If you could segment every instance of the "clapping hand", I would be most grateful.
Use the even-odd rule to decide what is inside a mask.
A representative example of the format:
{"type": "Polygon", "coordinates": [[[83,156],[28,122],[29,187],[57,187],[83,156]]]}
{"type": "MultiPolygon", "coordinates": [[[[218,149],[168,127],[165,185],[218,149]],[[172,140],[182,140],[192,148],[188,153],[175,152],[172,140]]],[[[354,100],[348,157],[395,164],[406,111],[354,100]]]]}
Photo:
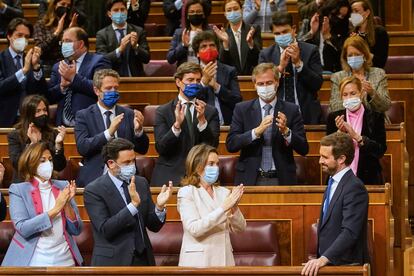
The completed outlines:
{"type": "Polygon", "coordinates": [[[27,134],[27,135],[31,142],[31,144],[37,143],[37,142],[41,141],[42,137],[42,134],[39,129],[35,127],[34,123],[30,123],[28,127],[27,134]]]}
{"type": "Polygon", "coordinates": [[[141,201],[140,197],[136,189],[135,180],[135,176],[132,176],[131,181],[130,179],[130,184],[128,185],[128,189],[131,200],[131,203],[136,207],[138,207],[141,201]]]}
{"type": "Polygon", "coordinates": [[[172,195],[173,189],[173,185],[172,181],[169,181],[168,186],[164,184],[162,187],[160,192],[158,196],[157,197],[157,201],[156,206],[158,210],[162,210],[164,209],[166,204],[171,197],[172,195]]]}
{"type": "Polygon", "coordinates": [[[144,118],[143,114],[139,111],[138,110],[134,110],[134,130],[137,132],[141,132],[142,128],[143,128],[144,118]]]}

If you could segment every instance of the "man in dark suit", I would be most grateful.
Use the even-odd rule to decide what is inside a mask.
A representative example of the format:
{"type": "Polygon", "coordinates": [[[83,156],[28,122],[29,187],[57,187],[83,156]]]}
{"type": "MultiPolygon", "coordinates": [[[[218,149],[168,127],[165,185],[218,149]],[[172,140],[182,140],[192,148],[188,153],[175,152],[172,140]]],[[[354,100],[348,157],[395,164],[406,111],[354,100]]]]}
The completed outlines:
{"type": "Polygon", "coordinates": [[[84,190],[84,203],[93,227],[94,243],[91,266],[110,266],[155,265],[151,244],[147,234],[146,228],[157,233],[162,227],[165,221],[166,213],[165,206],[172,193],[172,184],[163,186],[154,206],[151,194],[146,178],[135,176],[135,159],[134,144],[125,139],[117,138],[106,144],[102,151],[104,161],[108,168],[108,172],[89,184],[84,190]]]}
{"type": "Polygon", "coordinates": [[[63,125],[73,127],[75,122],[75,116],[77,111],[85,108],[95,103],[97,98],[93,88],[92,79],[95,71],[104,68],[111,68],[111,64],[103,55],[90,53],[88,51],[89,44],[88,39],[88,35],[82,28],[76,27],[65,29],[62,39],[62,53],[65,59],[55,64],[53,67],[49,83],[48,97],[52,103],[58,103],[56,119],[56,125],[63,125]]]}
{"type": "Polygon", "coordinates": [[[262,50],[259,55],[259,64],[263,62],[272,62],[278,65],[278,70],[282,73],[278,93],[278,99],[298,104],[305,124],[319,124],[321,115],[321,107],[318,98],[318,92],[321,87],[323,82],[322,73],[322,67],[318,48],[314,45],[303,42],[296,42],[296,29],[293,23],[292,15],[286,12],[275,12],[272,17],[272,31],[275,36],[276,44],[262,50]]]}
{"type": "Polygon", "coordinates": [[[238,103],[235,108],[232,122],[226,142],[228,152],[241,152],[236,168],[234,184],[257,185],[288,185],[297,184],[296,167],[293,155],[293,150],[302,155],[306,155],[309,149],[299,108],[295,105],[277,98],[276,93],[279,82],[278,76],[279,72],[273,63],[263,63],[255,67],[252,76],[259,98],[238,103]]]}
{"type": "Polygon", "coordinates": [[[220,125],[230,125],[235,104],[241,101],[240,89],[237,77],[237,72],[235,67],[224,64],[217,60],[218,56],[219,41],[216,35],[210,31],[204,31],[199,33],[193,38],[192,45],[194,52],[200,60],[200,65],[203,70],[201,83],[204,88],[198,97],[210,105],[216,107],[219,117],[220,125]]]}
{"type": "Polygon", "coordinates": [[[217,147],[219,140],[219,120],[217,110],[196,97],[202,88],[200,84],[202,73],[202,69],[198,64],[186,62],[179,66],[175,75],[175,81],[179,91],[177,98],[159,107],[156,112],[154,131],[156,148],[159,155],[152,175],[151,182],[151,186],[159,186],[164,184],[170,180],[178,184],[184,174],[185,164],[185,160],[190,149],[195,145],[203,143],[217,147]]]}
{"type": "Polygon", "coordinates": [[[143,124],[144,118],[141,112],[117,105],[119,98],[119,84],[120,78],[118,73],[111,69],[103,69],[96,72],[94,76],[94,89],[99,101],[85,109],[78,111],[76,115],[75,135],[78,152],[83,156],[83,166],[81,166],[77,181],[78,186],[83,187],[106,172],[107,170],[104,164],[101,153],[102,147],[115,137],[125,138],[134,144],[134,150],[140,154],[144,154],[148,151],[149,143],[148,137],[143,130],[143,124]]]}
{"type": "Polygon", "coordinates": [[[38,46],[31,49],[25,54],[24,51],[27,45],[33,29],[31,23],[22,18],[15,18],[9,24],[7,32],[7,38],[9,42],[9,47],[0,53],[0,127],[12,127],[18,118],[18,111],[20,104],[25,96],[29,94],[44,94],[47,90],[47,85],[40,66],[40,60],[41,50],[38,46]]]}
{"type": "Polygon", "coordinates": [[[21,4],[22,0],[4,0],[0,1],[0,37],[5,37],[6,35],[7,27],[11,20],[15,18],[23,18],[23,10],[21,4]]]}
{"type": "Polygon", "coordinates": [[[324,195],[318,227],[318,241],[317,254],[318,258],[308,261],[305,265],[302,271],[302,275],[316,275],[319,269],[328,264],[339,266],[340,265],[361,265],[365,263],[369,263],[369,258],[367,236],[368,204],[369,200],[367,191],[364,185],[360,179],[356,177],[350,167],[354,157],[354,147],[352,139],[347,133],[336,132],[321,139],[320,162],[323,171],[329,175],[328,185],[324,195]]]}
{"type": "Polygon", "coordinates": [[[144,76],[145,74],[143,67],[143,63],[147,64],[150,60],[150,53],[149,48],[143,28],[137,26],[132,24],[126,23],[127,17],[127,11],[126,2],[123,0],[108,0],[107,5],[107,16],[112,19],[112,23],[98,32],[96,36],[96,52],[105,55],[112,63],[114,71],[115,69],[122,77],[139,76],[144,76]]]}

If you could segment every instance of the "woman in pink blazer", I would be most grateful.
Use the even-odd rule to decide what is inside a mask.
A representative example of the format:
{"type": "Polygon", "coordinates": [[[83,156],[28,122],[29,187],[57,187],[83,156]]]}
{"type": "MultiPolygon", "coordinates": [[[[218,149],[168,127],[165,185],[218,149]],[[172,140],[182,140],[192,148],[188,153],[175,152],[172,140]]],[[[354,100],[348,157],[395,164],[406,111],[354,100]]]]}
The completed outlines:
{"type": "Polygon", "coordinates": [[[186,162],[186,174],[182,181],[183,187],[178,191],[177,200],[178,200],[177,207],[180,214],[184,232],[179,262],[179,266],[194,266],[198,267],[215,266],[233,266],[235,265],[229,232],[242,232],[246,226],[246,222],[238,206],[243,193],[243,185],[236,186],[231,191],[224,187],[220,187],[218,183],[219,169],[218,165],[219,161],[217,151],[215,148],[205,144],[201,144],[192,148],[189,153],[186,162]]]}

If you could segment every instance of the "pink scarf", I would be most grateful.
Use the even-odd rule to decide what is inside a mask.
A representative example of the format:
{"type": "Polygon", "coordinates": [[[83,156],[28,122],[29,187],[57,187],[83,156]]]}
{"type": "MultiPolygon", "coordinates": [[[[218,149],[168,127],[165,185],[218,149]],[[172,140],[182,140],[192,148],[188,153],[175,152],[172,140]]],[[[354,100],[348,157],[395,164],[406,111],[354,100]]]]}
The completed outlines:
{"type": "MultiPolygon", "coordinates": [[[[360,107],[357,111],[352,112],[346,109],[346,119],[347,121],[356,133],[361,134],[362,127],[363,123],[363,117],[365,109],[362,103],[360,107]]],[[[357,141],[353,140],[355,150],[354,157],[352,164],[350,166],[355,175],[357,175],[358,164],[359,160],[359,150],[360,152],[359,146],[357,141]]]]}

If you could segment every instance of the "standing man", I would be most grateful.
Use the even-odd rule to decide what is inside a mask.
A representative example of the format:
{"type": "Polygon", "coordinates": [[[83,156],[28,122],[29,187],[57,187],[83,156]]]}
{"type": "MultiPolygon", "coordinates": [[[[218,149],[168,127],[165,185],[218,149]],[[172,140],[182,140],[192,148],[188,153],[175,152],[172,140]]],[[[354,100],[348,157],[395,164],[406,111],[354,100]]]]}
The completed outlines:
{"type": "Polygon", "coordinates": [[[93,87],[92,79],[95,71],[104,68],[111,68],[110,62],[102,55],[88,52],[89,44],[88,35],[81,27],[71,27],[64,31],[62,39],[62,54],[65,59],[55,64],[53,67],[50,79],[48,92],[51,103],[58,103],[56,119],[56,125],[63,125],[71,127],[75,126],[75,116],[77,111],[86,108],[95,103],[97,99],[93,87]]]}
{"type": "Polygon", "coordinates": [[[84,203],[93,227],[94,245],[91,266],[132,266],[155,265],[151,244],[146,229],[157,233],[162,227],[166,218],[166,210],[165,206],[172,194],[172,183],[163,186],[155,204],[152,200],[150,190],[146,179],[135,175],[135,159],[134,144],[125,139],[117,138],[105,145],[102,151],[102,155],[105,163],[108,167],[108,172],[89,184],[84,190],[84,203]]]}
{"type": "Polygon", "coordinates": [[[216,107],[219,117],[220,125],[230,125],[234,107],[236,103],[240,102],[242,98],[240,94],[240,89],[237,77],[237,71],[235,67],[221,63],[218,59],[218,55],[219,41],[216,35],[211,31],[202,31],[195,36],[192,42],[192,47],[196,55],[199,59],[201,68],[203,69],[201,83],[204,88],[198,97],[210,105],[216,107]]]}
{"type": "Polygon", "coordinates": [[[277,98],[277,89],[279,84],[278,71],[274,63],[262,63],[255,67],[252,74],[252,78],[259,98],[238,103],[235,107],[231,126],[226,142],[228,152],[236,152],[241,151],[235,174],[235,184],[266,186],[273,185],[288,185],[297,184],[296,167],[293,155],[293,150],[302,155],[306,155],[309,150],[303,123],[299,108],[295,105],[277,98]]]}
{"type": "Polygon", "coordinates": [[[159,107],[156,112],[154,130],[156,150],[159,154],[151,179],[151,186],[161,186],[170,180],[175,183],[179,183],[185,172],[185,162],[188,153],[193,146],[202,143],[217,147],[219,140],[219,120],[217,111],[215,108],[196,98],[202,88],[200,83],[202,76],[202,69],[197,63],[185,62],[178,67],[175,76],[175,80],[179,93],[177,98],[159,107]]]}
{"type": "Polygon", "coordinates": [[[7,38],[9,43],[9,47],[0,53],[0,127],[12,127],[17,121],[19,113],[19,106],[25,96],[29,94],[44,94],[47,90],[47,85],[41,69],[40,61],[41,49],[37,46],[24,53],[33,30],[31,23],[25,19],[21,18],[15,18],[10,23],[7,30],[7,38]]]}
{"type": "Polygon", "coordinates": [[[305,124],[319,124],[321,115],[321,107],[318,98],[318,92],[321,87],[323,82],[321,61],[318,48],[314,45],[303,42],[297,42],[296,37],[296,28],[293,24],[293,20],[292,15],[286,12],[274,12],[272,19],[272,31],[275,36],[276,44],[262,50],[259,55],[259,64],[265,62],[272,62],[278,65],[278,69],[282,74],[278,94],[278,99],[293,103],[299,106],[305,124]]]}
{"type": "Polygon", "coordinates": [[[318,258],[308,261],[305,265],[302,271],[302,275],[316,275],[319,269],[324,266],[329,264],[338,266],[341,265],[361,265],[369,262],[367,235],[368,206],[369,200],[367,190],[360,179],[356,177],[350,167],[354,157],[354,145],[351,137],[347,134],[336,132],[321,139],[320,162],[323,171],[330,176],[323,200],[318,227],[318,241],[317,254],[318,258]]]}
{"type": "Polygon", "coordinates": [[[127,139],[133,143],[135,152],[142,154],[146,154],[149,146],[149,139],[143,130],[143,124],[144,118],[141,112],[136,110],[121,106],[117,104],[120,97],[118,90],[119,88],[120,77],[118,73],[111,69],[103,69],[96,72],[93,80],[95,93],[98,98],[98,102],[85,109],[81,110],[76,114],[75,135],[78,152],[83,156],[83,166],[81,166],[77,181],[78,187],[83,187],[108,171],[101,154],[103,146],[116,137],[127,139]]]}
{"type": "Polygon", "coordinates": [[[145,74],[143,67],[144,62],[146,65],[150,60],[150,52],[145,33],[143,28],[129,23],[127,23],[127,10],[126,1],[122,0],[107,0],[107,16],[112,19],[112,23],[98,32],[96,36],[96,52],[105,55],[112,63],[114,71],[115,70],[119,73],[121,77],[129,77],[144,76],[145,74]]]}

